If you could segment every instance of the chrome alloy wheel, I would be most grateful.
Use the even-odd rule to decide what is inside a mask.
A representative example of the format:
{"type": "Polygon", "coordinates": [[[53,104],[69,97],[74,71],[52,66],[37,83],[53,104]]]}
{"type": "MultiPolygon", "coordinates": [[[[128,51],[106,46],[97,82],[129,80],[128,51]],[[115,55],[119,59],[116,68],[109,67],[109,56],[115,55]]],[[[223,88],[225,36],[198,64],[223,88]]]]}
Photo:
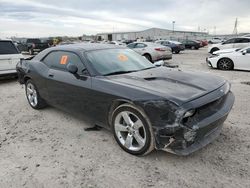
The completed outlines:
{"type": "Polygon", "coordinates": [[[38,103],[37,91],[36,91],[35,87],[32,83],[28,83],[27,85],[26,92],[27,97],[29,102],[31,106],[35,107],[38,103]]]}
{"type": "Polygon", "coordinates": [[[146,133],[145,128],[142,121],[133,113],[128,111],[122,111],[115,117],[114,126],[114,130],[117,137],[119,141],[123,146],[129,150],[134,151],[138,151],[144,147],[146,142],[146,133]]]}
{"type": "Polygon", "coordinates": [[[230,70],[232,65],[231,66],[231,61],[228,59],[221,59],[218,64],[219,64],[219,68],[223,70],[230,70]]]}

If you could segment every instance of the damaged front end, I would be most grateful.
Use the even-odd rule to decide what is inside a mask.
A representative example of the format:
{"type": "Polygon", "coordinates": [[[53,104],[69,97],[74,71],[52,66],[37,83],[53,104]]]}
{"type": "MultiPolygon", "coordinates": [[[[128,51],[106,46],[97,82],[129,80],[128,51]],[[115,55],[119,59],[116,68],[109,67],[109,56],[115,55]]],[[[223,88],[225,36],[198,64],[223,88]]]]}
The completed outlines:
{"type": "Polygon", "coordinates": [[[191,101],[185,103],[180,106],[168,101],[153,101],[144,103],[144,108],[151,121],[151,122],[155,136],[156,144],[156,148],[179,155],[187,155],[203,147],[211,142],[219,136],[223,123],[226,119],[234,103],[234,96],[230,89],[229,83],[225,83],[223,86],[203,96],[191,101]]]}

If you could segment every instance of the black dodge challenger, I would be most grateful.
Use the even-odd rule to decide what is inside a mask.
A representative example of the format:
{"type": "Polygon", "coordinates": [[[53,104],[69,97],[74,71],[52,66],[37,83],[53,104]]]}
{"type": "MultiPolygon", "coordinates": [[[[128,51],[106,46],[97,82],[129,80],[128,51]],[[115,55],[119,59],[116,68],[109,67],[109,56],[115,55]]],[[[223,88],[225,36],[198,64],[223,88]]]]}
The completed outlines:
{"type": "Polygon", "coordinates": [[[16,65],[20,83],[25,85],[27,99],[31,107],[35,109],[40,109],[50,105],[72,113],[79,114],[91,120],[94,124],[111,130],[114,134],[115,139],[122,149],[131,154],[138,155],[145,155],[155,148],[180,155],[187,155],[212,142],[220,133],[223,123],[226,119],[234,103],[234,96],[230,89],[230,84],[222,78],[202,73],[184,72],[154,65],[146,59],[130,49],[102,44],[74,44],[49,48],[43,51],[30,60],[22,60],[16,65]]]}

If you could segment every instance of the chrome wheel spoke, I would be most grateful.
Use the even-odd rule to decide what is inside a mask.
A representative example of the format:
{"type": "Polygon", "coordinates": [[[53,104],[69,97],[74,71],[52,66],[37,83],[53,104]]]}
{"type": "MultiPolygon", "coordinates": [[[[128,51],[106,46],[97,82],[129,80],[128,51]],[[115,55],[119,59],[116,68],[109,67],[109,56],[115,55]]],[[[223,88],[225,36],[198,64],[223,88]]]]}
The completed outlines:
{"type": "Polygon", "coordinates": [[[126,112],[122,112],[122,114],[121,114],[124,120],[127,125],[132,125],[133,123],[129,116],[130,115],[126,112]]]}
{"type": "Polygon", "coordinates": [[[137,142],[138,143],[140,147],[144,146],[145,142],[144,138],[141,137],[139,133],[140,132],[135,132],[134,137],[137,142]]]}
{"type": "Polygon", "coordinates": [[[121,132],[128,132],[127,128],[125,128],[127,127],[121,124],[117,123],[115,125],[115,130],[121,132]]]}
{"type": "Polygon", "coordinates": [[[128,134],[124,144],[125,147],[129,149],[132,145],[133,137],[131,134],[128,134]]]}
{"type": "Polygon", "coordinates": [[[135,123],[134,121],[134,126],[133,124],[134,129],[138,130],[139,128],[143,127],[143,125],[142,121],[138,119],[135,123]]]}

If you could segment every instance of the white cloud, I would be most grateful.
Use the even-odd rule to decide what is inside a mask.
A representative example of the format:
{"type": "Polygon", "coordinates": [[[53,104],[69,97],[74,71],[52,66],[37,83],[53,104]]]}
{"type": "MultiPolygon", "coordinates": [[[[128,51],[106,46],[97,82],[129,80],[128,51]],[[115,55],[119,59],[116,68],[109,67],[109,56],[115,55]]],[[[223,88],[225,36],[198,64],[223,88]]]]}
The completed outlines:
{"type": "Polygon", "coordinates": [[[178,30],[192,30],[197,31],[199,26],[202,30],[213,32],[215,25],[217,33],[232,33],[235,19],[237,16],[239,20],[238,32],[250,32],[250,13],[249,11],[250,1],[246,0],[236,1],[238,0],[212,0],[208,1],[204,0],[192,1],[180,0],[176,1],[172,0],[142,0],[138,1],[132,0],[87,0],[83,1],[75,0],[68,1],[50,0],[21,0],[17,1],[11,0],[0,0],[0,36],[11,36],[15,35],[29,37],[63,35],[78,36],[83,34],[95,34],[100,32],[119,31],[131,31],[147,29],[151,27],[172,28],[172,20],[176,21],[175,28],[178,30]]]}

